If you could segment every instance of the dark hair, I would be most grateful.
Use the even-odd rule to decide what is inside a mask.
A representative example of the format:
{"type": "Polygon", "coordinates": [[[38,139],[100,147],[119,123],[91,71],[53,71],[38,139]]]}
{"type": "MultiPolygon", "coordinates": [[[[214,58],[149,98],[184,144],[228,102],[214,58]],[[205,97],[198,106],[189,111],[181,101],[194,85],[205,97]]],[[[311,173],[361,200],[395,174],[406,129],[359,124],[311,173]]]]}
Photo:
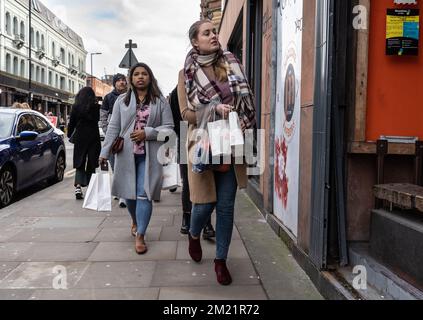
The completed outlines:
{"type": "Polygon", "coordinates": [[[77,94],[75,98],[75,101],[73,107],[79,106],[81,113],[81,115],[90,115],[90,110],[91,112],[92,107],[97,105],[96,96],[94,90],[90,87],[83,87],[77,94]]]}
{"type": "Polygon", "coordinates": [[[130,69],[129,76],[129,88],[124,100],[125,106],[129,106],[131,98],[132,92],[135,94],[137,106],[140,102],[135,86],[132,82],[132,78],[134,73],[137,68],[141,67],[145,69],[149,75],[150,79],[150,83],[148,87],[145,104],[155,103],[157,99],[161,99],[162,93],[159,87],[156,79],[151,69],[147,64],[143,63],[138,63],[130,69]]]}

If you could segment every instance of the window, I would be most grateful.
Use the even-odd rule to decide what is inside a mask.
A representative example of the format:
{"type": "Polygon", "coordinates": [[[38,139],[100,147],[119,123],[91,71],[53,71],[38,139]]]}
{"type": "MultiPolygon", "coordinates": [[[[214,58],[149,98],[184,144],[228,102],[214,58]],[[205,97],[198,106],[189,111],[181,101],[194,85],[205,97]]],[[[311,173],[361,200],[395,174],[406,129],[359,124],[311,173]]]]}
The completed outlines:
{"type": "Polygon", "coordinates": [[[6,54],[6,72],[8,73],[12,73],[12,68],[11,63],[12,63],[11,59],[11,55],[10,54],[6,54]]]}
{"type": "Polygon", "coordinates": [[[31,76],[30,74],[31,80],[35,80],[35,79],[34,64],[31,64],[31,69],[30,67],[31,76]]]}
{"type": "Polygon", "coordinates": [[[19,35],[19,25],[17,17],[14,17],[13,20],[13,35],[19,35]]]}
{"type": "Polygon", "coordinates": [[[54,86],[57,88],[59,87],[58,75],[56,73],[55,78],[54,86]]]}
{"type": "Polygon", "coordinates": [[[41,70],[41,81],[44,85],[45,81],[45,70],[43,67],[41,70]]]}
{"type": "Polygon", "coordinates": [[[45,40],[44,35],[41,35],[41,42],[40,46],[41,44],[41,48],[44,52],[45,48],[45,40]]]}
{"type": "Polygon", "coordinates": [[[38,31],[36,33],[36,47],[37,49],[40,48],[40,35],[38,31]]]}
{"type": "Polygon", "coordinates": [[[52,45],[52,56],[54,60],[56,58],[56,54],[55,43],[53,40],[52,45]]]}
{"type": "Polygon", "coordinates": [[[74,57],[74,55],[72,55],[71,59],[72,57],[72,64],[70,65],[75,66],[74,57]]]}
{"type": "Polygon", "coordinates": [[[35,30],[31,27],[30,31],[31,43],[31,47],[34,48],[35,46],[34,31],[35,30]]]}
{"type": "Polygon", "coordinates": [[[17,57],[14,57],[13,62],[13,74],[18,75],[19,75],[19,62],[17,57]]]}
{"type": "Polygon", "coordinates": [[[40,74],[40,68],[38,65],[36,68],[36,81],[39,82],[40,82],[40,77],[41,79],[40,74]]]}
{"type": "Polygon", "coordinates": [[[68,82],[68,91],[71,92],[72,92],[72,84],[70,79],[68,82]]]}
{"type": "Polygon", "coordinates": [[[51,86],[53,86],[53,76],[51,71],[49,71],[48,78],[48,84],[51,86]]]}
{"type": "Polygon", "coordinates": [[[72,54],[68,53],[68,64],[70,67],[71,63],[71,55],[72,54]]]}
{"type": "Polygon", "coordinates": [[[25,60],[21,60],[20,69],[20,73],[21,77],[25,78],[25,60]]]}
{"type": "Polygon", "coordinates": [[[62,64],[65,64],[65,49],[61,48],[60,49],[60,59],[62,64]]]}
{"type": "Polygon", "coordinates": [[[14,123],[15,115],[13,114],[7,114],[2,113],[0,116],[0,138],[6,138],[10,136],[14,123]]]}
{"type": "Polygon", "coordinates": [[[49,132],[52,127],[42,118],[38,116],[33,116],[34,120],[35,120],[36,130],[39,134],[43,134],[44,133],[49,132]]]}
{"type": "Polygon", "coordinates": [[[66,84],[65,79],[64,77],[60,77],[60,89],[62,90],[66,90],[66,84]]]}
{"type": "Polygon", "coordinates": [[[11,35],[11,20],[10,13],[8,12],[6,12],[6,17],[5,21],[6,33],[10,35],[11,35]]]}
{"type": "Polygon", "coordinates": [[[20,26],[20,38],[21,40],[25,40],[25,25],[23,21],[21,21],[20,26]]]}
{"type": "Polygon", "coordinates": [[[28,114],[25,114],[20,117],[17,128],[17,135],[18,135],[24,131],[32,131],[32,132],[36,131],[36,125],[32,116],[28,114]]]}

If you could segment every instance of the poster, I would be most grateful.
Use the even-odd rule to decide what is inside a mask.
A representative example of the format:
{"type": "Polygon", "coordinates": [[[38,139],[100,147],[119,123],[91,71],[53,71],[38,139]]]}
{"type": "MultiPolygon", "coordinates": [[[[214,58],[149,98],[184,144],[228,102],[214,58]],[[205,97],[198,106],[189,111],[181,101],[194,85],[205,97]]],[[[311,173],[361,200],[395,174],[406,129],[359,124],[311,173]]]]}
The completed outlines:
{"type": "Polygon", "coordinates": [[[287,0],[281,2],[278,18],[278,66],[275,126],[275,145],[274,200],[274,213],[290,231],[296,237],[298,232],[299,182],[300,131],[301,91],[302,33],[303,1],[293,1],[287,0]]]}
{"type": "Polygon", "coordinates": [[[416,56],[418,55],[420,27],[419,26],[420,21],[419,16],[419,9],[388,9],[387,12],[386,41],[386,55],[412,55],[416,56]]]}

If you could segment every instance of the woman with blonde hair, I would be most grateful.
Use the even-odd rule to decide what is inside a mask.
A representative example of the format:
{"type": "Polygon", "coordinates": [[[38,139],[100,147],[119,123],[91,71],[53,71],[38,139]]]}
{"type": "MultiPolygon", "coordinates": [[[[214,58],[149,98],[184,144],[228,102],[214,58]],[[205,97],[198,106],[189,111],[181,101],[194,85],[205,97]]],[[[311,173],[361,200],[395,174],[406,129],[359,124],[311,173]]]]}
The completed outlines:
{"type": "Polygon", "coordinates": [[[189,31],[189,37],[193,47],[186,57],[184,70],[179,73],[178,94],[182,117],[190,124],[188,135],[188,174],[191,200],[193,204],[189,235],[189,253],[194,262],[200,262],[202,258],[202,250],[200,240],[200,234],[215,208],[216,210],[216,249],[215,270],[218,283],[222,285],[228,285],[233,281],[226,264],[232,234],[234,217],[234,208],[237,188],[246,188],[247,184],[246,164],[235,164],[232,157],[231,165],[219,166],[217,170],[210,169],[200,174],[193,172],[192,157],[195,148],[194,133],[197,128],[202,128],[204,120],[210,121],[221,119],[227,119],[231,110],[238,106],[237,110],[242,130],[255,127],[255,109],[251,90],[239,61],[231,52],[221,50],[217,31],[212,22],[208,20],[202,20],[193,24],[189,31]]]}

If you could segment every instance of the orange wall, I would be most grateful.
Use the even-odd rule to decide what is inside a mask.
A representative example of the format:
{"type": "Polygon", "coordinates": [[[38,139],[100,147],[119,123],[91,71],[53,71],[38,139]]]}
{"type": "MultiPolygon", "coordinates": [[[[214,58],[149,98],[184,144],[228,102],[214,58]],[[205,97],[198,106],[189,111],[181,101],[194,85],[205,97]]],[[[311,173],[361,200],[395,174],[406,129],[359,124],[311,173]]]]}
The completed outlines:
{"type": "Polygon", "coordinates": [[[420,31],[419,48],[419,56],[415,57],[409,56],[385,56],[386,14],[386,8],[420,8],[420,30],[422,29],[423,11],[422,0],[418,0],[418,6],[395,6],[392,0],[371,0],[369,61],[368,84],[367,119],[366,134],[367,140],[374,141],[379,139],[381,135],[416,136],[423,138],[423,33],[420,31]]]}

